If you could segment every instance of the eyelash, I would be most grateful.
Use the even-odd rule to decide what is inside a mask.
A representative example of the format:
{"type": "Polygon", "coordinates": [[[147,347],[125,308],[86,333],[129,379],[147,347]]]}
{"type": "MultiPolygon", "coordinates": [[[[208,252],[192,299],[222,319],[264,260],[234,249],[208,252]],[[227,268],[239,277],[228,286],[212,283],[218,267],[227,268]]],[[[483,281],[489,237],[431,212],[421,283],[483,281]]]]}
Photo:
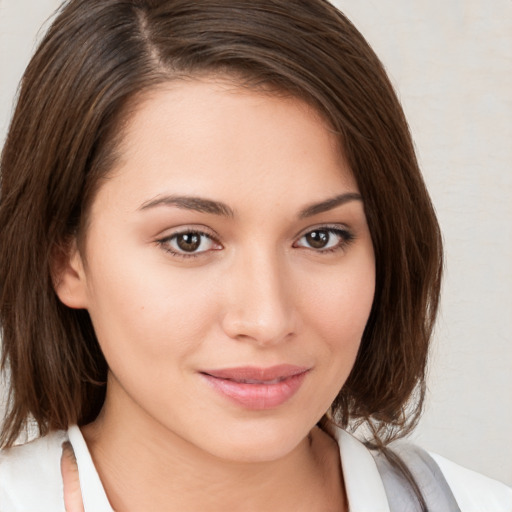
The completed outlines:
{"type": "MultiPolygon", "coordinates": [[[[353,242],[355,238],[354,234],[345,228],[337,226],[319,226],[314,228],[310,229],[299,236],[296,242],[295,241],[292,247],[309,249],[317,253],[322,254],[333,253],[345,249],[349,244],[353,242]],[[326,249],[300,246],[296,245],[298,241],[315,232],[322,232],[338,236],[341,240],[334,246],[326,249]]],[[[221,246],[220,242],[212,235],[203,231],[192,229],[186,229],[161,239],[157,240],[157,244],[165,251],[169,253],[174,257],[186,259],[199,257],[205,254],[208,250],[197,252],[181,252],[171,247],[170,243],[181,235],[187,235],[205,237],[215,244],[221,246]]],[[[201,240],[200,244],[204,243],[201,240]]],[[[221,250],[219,249],[211,249],[214,250],[221,250]]]]}
{"type": "MultiPolygon", "coordinates": [[[[171,241],[175,239],[181,235],[194,235],[198,236],[202,238],[205,237],[211,241],[211,242],[220,246],[220,242],[211,234],[204,231],[197,230],[193,229],[185,229],[164,238],[157,240],[158,245],[165,251],[169,253],[174,257],[186,259],[191,258],[196,258],[201,256],[208,251],[194,252],[186,253],[188,252],[181,252],[172,248],[170,245],[171,241]]],[[[203,244],[202,240],[200,243],[203,244]]],[[[212,249],[215,250],[220,250],[218,249],[212,249]]]]}
{"type": "MultiPolygon", "coordinates": [[[[347,248],[349,244],[355,240],[355,235],[347,229],[345,227],[324,225],[309,229],[297,239],[300,240],[307,236],[315,232],[324,232],[329,234],[338,236],[340,240],[335,246],[323,249],[315,249],[311,247],[303,247],[320,254],[333,253],[347,248]]],[[[295,242],[293,247],[296,247],[297,242],[295,242]]]]}

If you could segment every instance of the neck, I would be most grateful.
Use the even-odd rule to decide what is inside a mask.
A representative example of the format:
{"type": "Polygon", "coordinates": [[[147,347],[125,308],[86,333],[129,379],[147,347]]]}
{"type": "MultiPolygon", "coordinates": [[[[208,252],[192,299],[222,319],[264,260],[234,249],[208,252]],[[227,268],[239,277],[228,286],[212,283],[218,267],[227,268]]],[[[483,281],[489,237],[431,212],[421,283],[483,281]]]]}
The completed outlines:
{"type": "Polygon", "coordinates": [[[288,454],[276,460],[261,462],[244,462],[221,459],[193,445],[143,414],[136,414],[128,409],[110,404],[107,392],[107,401],[98,419],[82,429],[91,454],[112,506],[116,512],[147,510],[150,503],[153,510],[166,511],[201,510],[205,512],[230,511],[297,511],[332,510],[346,510],[337,444],[317,428],[288,454]]]}

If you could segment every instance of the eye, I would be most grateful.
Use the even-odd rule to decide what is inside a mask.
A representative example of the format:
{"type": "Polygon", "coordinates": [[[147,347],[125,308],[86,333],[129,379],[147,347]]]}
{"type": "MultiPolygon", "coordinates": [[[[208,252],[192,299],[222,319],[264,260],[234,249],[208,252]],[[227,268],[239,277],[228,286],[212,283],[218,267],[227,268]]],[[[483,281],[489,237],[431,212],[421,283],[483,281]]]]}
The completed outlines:
{"type": "Polygon", "coordinates": [[[300,237],[293,247],[301,247],[315,250],[319,252],[331,252],[342,248],[352,241],[354,237],[350,232],[345,229],[326,227],[321,227],[309,231],[300,237]]]}
{"type": "Polygon", "coordinates": [[[158,241],[159,244],[167,251],[174,255],[183,257],[196,256],[212,250],[218,250],[222,248],[219,243],[212,238],[209,234],[198,231],[189,230],[174,234],[158,241]]]}

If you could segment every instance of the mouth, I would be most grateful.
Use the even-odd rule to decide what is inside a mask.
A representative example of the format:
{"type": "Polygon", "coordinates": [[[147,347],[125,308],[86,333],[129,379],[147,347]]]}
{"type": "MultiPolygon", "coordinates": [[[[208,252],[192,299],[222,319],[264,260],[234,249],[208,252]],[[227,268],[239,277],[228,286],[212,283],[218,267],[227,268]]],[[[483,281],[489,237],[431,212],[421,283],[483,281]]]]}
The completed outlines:
{"type": "Polygon", "coordinates": [[[271,409],[281,406],[295,395],[301,386],[310,368],[287,364],[267,368],[249,367],[243,367],[201,371],[201,376],[220,394],[231,402],[248,409],[259,410],[271,409]]]}

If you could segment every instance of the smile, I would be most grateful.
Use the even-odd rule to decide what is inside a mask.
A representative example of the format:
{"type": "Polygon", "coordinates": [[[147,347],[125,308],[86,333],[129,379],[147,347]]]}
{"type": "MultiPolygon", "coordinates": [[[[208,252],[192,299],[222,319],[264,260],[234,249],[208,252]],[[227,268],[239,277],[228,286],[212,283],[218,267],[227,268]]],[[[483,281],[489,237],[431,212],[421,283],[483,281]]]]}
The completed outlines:
{"type": "Polygon", "coordinates": [[[269,368],[243,367],[218,370],[211,370],[200,372],[201,376],[220,394],[232,402],[247,409],[262,410],[276,408],[283,404],[293,397],[301,386],[310,369],[293,365],[280,365],[269,368]]]}

